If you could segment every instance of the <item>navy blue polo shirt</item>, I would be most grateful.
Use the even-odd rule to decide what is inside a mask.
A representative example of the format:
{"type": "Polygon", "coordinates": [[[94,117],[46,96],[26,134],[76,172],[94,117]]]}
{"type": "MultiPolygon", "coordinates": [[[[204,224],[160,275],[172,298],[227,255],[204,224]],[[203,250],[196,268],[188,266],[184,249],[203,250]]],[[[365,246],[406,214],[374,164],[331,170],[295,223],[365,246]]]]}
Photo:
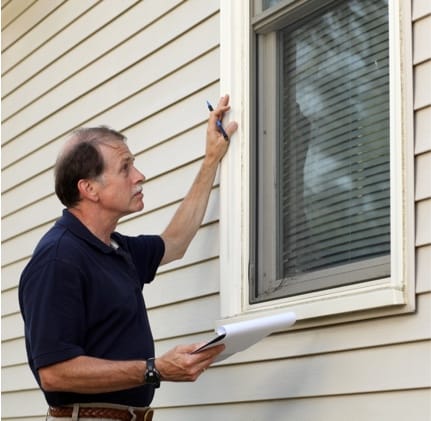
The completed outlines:
{"type": "MultiPolygon", "coordinates": [[[[111,360],[143,360],[154,356],[154,344],[142,291],[143,285],[153,280],[164,253],[164,244],[161,236],[145,236],[129,237],[113,232],[112,237],[119,246],[118,250],[108,246],[97,238],[76,218],[65,209],[63,215],[39,242],[30,261],[22,273],[19,288],[19,299],[25,325],[26,347],[30,366],[39,384],[38,368],[83,355],[111,360]]],[[[56,392],[44,392],[48,405],[57,406],[75,403],[103,402],[135,406],[149,406],[155,393],[152,386],[144,385],[140,387],[117,392],[98,394],[83,394],[56,392]]]]}

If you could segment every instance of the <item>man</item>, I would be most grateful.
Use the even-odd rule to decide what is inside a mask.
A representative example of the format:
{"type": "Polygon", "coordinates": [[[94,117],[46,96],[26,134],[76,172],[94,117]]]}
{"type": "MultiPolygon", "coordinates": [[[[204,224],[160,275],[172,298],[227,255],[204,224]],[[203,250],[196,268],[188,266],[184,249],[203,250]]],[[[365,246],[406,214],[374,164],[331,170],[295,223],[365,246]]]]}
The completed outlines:
{"type": "MultiPolygon", "coordinates": [[[[40,241],[20,279],[19,298],[25,325],[26,346],[30,366],[50,406],[49,414],[52,419],[68,417],[75,420],[80,417],[131,420],[148,420],[152,418],[152,410],[148,408],[160,381],[195,381],[223,349],[223,345],[193,354],[200,344],[178,346],[154,359],[154,346],[142,292],[144,284],[152,281],[159,265],[182,257],[201,224],[219,163],[226,152],[229,144],[217,128],[217,122],[229,108],[227,95],[220,99],[208,122],[205,156],[198,174],[185,198],[161,236],[124,236],[114,231],[120,218],[143,209],[142,185],[146,177],[134,167],[134,158],[126,145],[124,136],[106,127],[77,130],[63,148],[57,160],[55,170],[55,188],[57,196],[66,207],[62,216],[40,241]]],[[[231,136],[237,128],[236,122],[226,125],[226,133],[231,136]]]]}

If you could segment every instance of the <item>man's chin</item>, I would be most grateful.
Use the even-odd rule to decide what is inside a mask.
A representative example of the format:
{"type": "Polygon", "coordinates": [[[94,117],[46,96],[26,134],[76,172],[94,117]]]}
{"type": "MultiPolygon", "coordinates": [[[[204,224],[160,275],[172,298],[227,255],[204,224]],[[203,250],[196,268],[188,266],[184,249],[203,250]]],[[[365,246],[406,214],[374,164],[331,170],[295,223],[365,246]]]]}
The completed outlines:
{"type": "Polygon", "coordinates": [[[144,204],[143,202],[139,202],[141,203],[136,206],[135,207],[134,211],[133,209],[131,213],[139,212],[143,210],[144,208],[144,204]]]}

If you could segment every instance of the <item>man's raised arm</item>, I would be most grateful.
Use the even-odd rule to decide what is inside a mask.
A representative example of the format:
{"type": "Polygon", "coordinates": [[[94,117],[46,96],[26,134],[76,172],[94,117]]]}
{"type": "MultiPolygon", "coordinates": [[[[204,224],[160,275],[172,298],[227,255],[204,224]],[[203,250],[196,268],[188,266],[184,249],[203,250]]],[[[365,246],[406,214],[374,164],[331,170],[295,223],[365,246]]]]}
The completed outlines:
{"type": "MultiPolygon", "coordinates": [[[[195,235],[201,224],[206,211],[210,194],[217,171],[218,165],[228,149],[229,144],[218,127],[223,117],[223,114],[229,110],[229,95],[224,95],[219,101],[215,109],[211,111],[207,127],[205,156],[199,171],[190,189],[165,230],[161,235],[165,243],[165,253],[161,263],[162,265],[183,257],[191,241],[195,235]]],[[[225,126],[225,132],[229,139],[237,129],[237,122],[231,122],[225,126]]]]}

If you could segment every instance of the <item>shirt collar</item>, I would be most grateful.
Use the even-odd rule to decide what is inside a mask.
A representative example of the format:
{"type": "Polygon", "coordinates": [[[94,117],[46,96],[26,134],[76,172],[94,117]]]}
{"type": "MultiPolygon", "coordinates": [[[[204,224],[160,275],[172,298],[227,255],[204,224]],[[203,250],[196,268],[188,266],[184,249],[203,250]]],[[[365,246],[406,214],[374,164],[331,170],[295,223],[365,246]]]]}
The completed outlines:
{"type": "Polygon", "coordinates": [[[114,249],[106,244],[98,238],[76,217],[67,209],[63,209],[62,217],[55,223],[64,227],[74,235],[80,238],[89,244],[96,248],[105,253],[109,253],[114,252],[114,249]]]}

